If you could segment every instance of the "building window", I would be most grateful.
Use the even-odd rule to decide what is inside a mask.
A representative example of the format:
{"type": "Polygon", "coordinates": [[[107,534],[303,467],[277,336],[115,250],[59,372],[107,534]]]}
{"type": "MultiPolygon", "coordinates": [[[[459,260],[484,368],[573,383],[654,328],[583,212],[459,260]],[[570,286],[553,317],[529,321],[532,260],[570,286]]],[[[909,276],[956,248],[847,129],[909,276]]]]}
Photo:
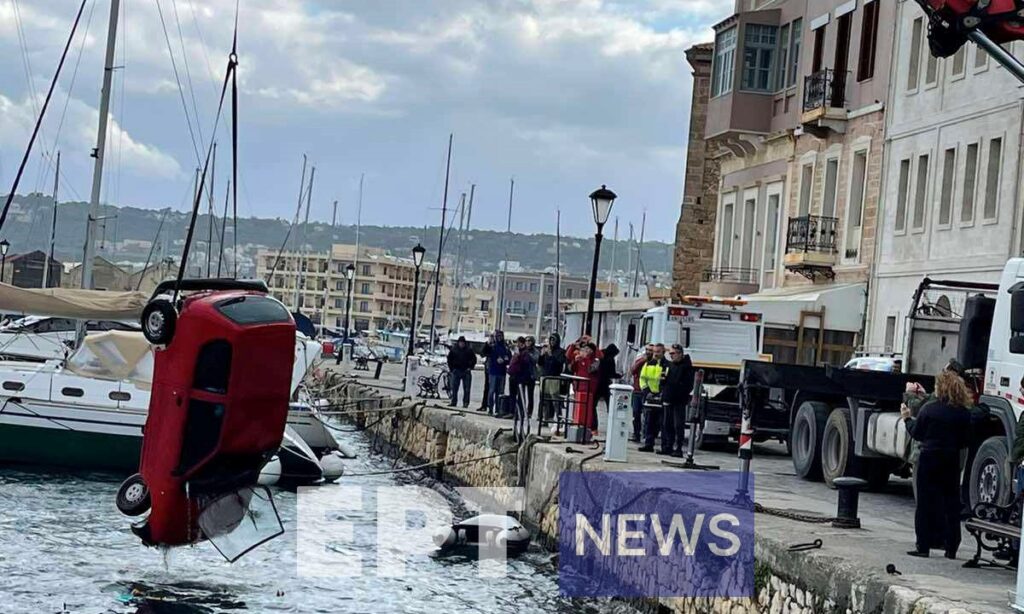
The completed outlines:
{"type": "Polygon", "coordinates": [[[961,213],[961,222],[968,223],[972,222],[974,218],[974,207],[977,176],[977,171],[978,153],[979,147],[978,143],[972,143],[967,146],[965,158],[965,171],[963,187],[963,197],[961,213]]]}
{"type": "Polygon", "coordinates": [[[537,310],[536,309],[536,303],[532,301],[531,301],[527,303],[527,311],[528,313],[532,313],[537,310]]]}
{"type": "Polygon", "coordinates": [[[732,217],[733,203],[727,203],[722,209],[722,252],[721,267],[726,268],[732,267],[732,217]]]}
{"type": "Polygon", "coordinates": [[[359,306],[359,311],[365,313],[370,311],[369,305],[368,301],[362,300],[364,301],[360,301],[359,306]]]}
{"type": "Polygon", "coordinates": [[[998,202],[999,184],[1001,163],[1002,143],[1002,138],[995,138],[990,141],[989,145],[988,160],[986,174],[986,183],[984,209],[984,220],[996,220],[998,213],[998,202]]]}
{"type": "Polygon", "coordinates": [[[790,88],[795,85],[799,75],[802,38],[802,19],[797,19],[792,22],[791,36],[790,61],[790,66],[787,80],[787,84],[790,88]]]}
{"type": "Polygon", "coordinates": [[[923,18],[918,18],[914,20],[912,27],[912,34],[910,46],[909,63],[907,83],[907,89],[910,91],[917,90],[919,83],[920,58],[922,47],[923,18]]]}
{"type": "Polygon", "coordinates": [[[911,163],[911,159],[903,159],[900,164],[896,210],[895,231],[905,231],[906,225],[906,217],[911,163]]]}
{"type": "Polygon", "coordinates": [[[866,172],[868,151],[863,150],[854,153],[850,190],[847,207],[847,222],[845,256],[848,260],[857,260],[859,256],[859,249],[861,241],[863,208],[865,193],[866,172]]]}
{"type": "Polygon", "coordinates": [[[344,306],[343,305],[342,299],[338,298],[334,299],[334,306],[336,309],[340,309],[344,306]]]}
{"type": "Polygon", "coordinates": [[[884,352],[893,352],[895,347],[895,339],[898,316],[888,316],[886,320],[885,336],[884,343],[885,345],[884,352]]]}
{"type": "Polygon", "coordinates": [[[966,63],[966,57],[968,45],[964,45],[953,55],[952,62],[952,76],[955,78],[963,77],[965,75],[966,63]]]}
{"type": "Polygon", "coordinates": [[[813,164],[806,164],[802,167],[801,178],[799,208],[799,216],[801,217],[809,215],[812,185],[813,181],[814,168],[813,164]]]}
{"type": "Polygon", "coordinates": [[[735,71],[735,57],[737,28],[733,27],[720,33],[716,36],[714,65],[712,79],[712,97],[723,95],[732,91],[733,76],[735,71]]]}
{"type": "MultiPolygon", "coordinates": [[[[852,13],[846,13],[838,18],[837,23],[837,32],[835,45],[834,62],[833,67],[836,74],[836,79],[842,79],[842,83],[838,82],[833,86],[837,88],[845,85],[847,79],[849,62],[849,52],[852,24],[852,13]]],[[[833,96],[838,96],[841,101],[844,92],[833,92],[833,96]]]]}
{"type": "Polygon", "coordinates": [[[765,252],[764,269],[770,271],[774,271],[776,264],[776,255],[778,235],[778,221],[780,202],[780,194],[769,194],[767,199],[765,252]]]}
{"type": "MultiPolygon", "coordinates": [[[[925,61],[925,86],[933,86],[937,84],[939,72],[938,58],[931,53],[929,49],[924,49],[925,61]]],[[[925,42],[925,46],[927,46],[927,42],[925,42]]]]}
{"type": "Polygon", "coordinates": [[[879,15],[878,5],[880,0],[875,1],[864,5],[862,13],[862,25],[857,74],[857,81],[863,81],[872,78],[875,66],[879,15]]]}
{"type": "Polygon", "coordinates": [[[371,284],[368,282],[363,282],[360,286],[360,293],[364,295],[371,294],[371,284]]]}
{"type": "Polygon", "coordinates": [[[920,230],[924,228],[925,214],[925,206],[927,194],[929,166],[929,154],[919,155],[915,188],[915,194],[913,218],[913,230],[920,230]]]}
{"type": "Polygon", "coordinates": [[[956,148],[947,148],[944,153],[943,164],[943,171],[939,207],[939,218],[938,222],[941,226],[950,224],[953,195],[955,183],[954,179],[956,166],[956,148]]]}
{"type": "Polygon", "coordinates": [[[979,47],[975,46],[969,46],[974,49],[975,59],[974,65],[976,69],[981,70],[988,67],[988,53],[983,50],[979,47]]]}
{"type": "Polygon", "coordinates": [[[839,158],[831,158],[826,161],[824,192],[822,198],[822,202],[821,215],[825,217],[835,217],[838,176],[839,158]]]}
{"type": "Polygon", "coordinates": [[[744,54],[742,80],[741,87],[745,90],[767,92],[773,90],[772,78],[774,58],[777,42],[778,30],[776,26],[756,24],[746,24],[744,31],[744,54]]]}
{"type": "Polygon", "coordinates": [[[790,25],[786,24],[780,28],[779,33],[778,56],[774,78],[775,82],[775,89],[780,90],[784,89],[788,84],[786,71],[789,65],[788,58],[789,58],[790,32],[790,25]]]}
{"type": "Polygon", "coordinates": [[[815,30],[814,31],[814,43],[812,59],[812,73],[817,73],[822,69],[825,34],[825,26],[822,26],[815,30]]]}
{"type": "Polygon", "coordinates": [[[538,292],[539,288],[539,284],[536,282],[531,282],[529,287],[529,291],[533,293],[534,293],[538,292]]]}
{"type": "Polygon", "coordinates": [[[515,282],[515,290],[518,291],[524,291],[525,287],[525,286],[524,282],[520,281],[516,281],[518,282],[515,282]]]}
{"type": "Polygon", "coordinates": [[[367,264],[363,264],[365,265],[362,265],[362,275],[367,276],[371,275],[371,265],[367,264]]]}

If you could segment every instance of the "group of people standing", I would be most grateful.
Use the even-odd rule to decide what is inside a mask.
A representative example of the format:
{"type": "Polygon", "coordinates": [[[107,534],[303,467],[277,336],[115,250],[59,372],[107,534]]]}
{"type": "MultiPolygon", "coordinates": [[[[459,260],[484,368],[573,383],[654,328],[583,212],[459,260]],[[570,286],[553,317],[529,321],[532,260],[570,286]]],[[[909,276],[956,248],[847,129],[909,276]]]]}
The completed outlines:
{"type": "MultiPolygon", "coordinates": [[[[578,400],[589,405],[587,427],[596,432],[598,428],[596,402],[603,399],[607,403],[610,397],[610,385],[622,376],[617,372],[615,360],[620,350],[612,343],[601,351],[589,336],[583,336],[564,349],[559,334],[550,335],[545,345],[538,347],[533,336],[518,337],[512,345],[506,342],[503,331],[496,330],[489,337],[481,352],[485,374],[483,399],[478,410],[499,417],[512,417],[517,410],[529,419],[534,416],[538,383],[547,378],[568,374],[587,379],[589,383],[578,400]]],[[[451,406],[458,406],[458,389],[463,388],[462,407],[468,407],[472,372],[478,357],[461,336],[447,356],[452,385],[451,406]]],[[[552,420],[557,407],[543,399],[562,393],[560,380],[547,380],[552,388],[541,392],[543,419],[552,420]]]]}
{"type": "Polygon", "coordinates": [[[633,387],[632,404],[632,441],[642,442],[639,452],[655,452],[655,444],[660,443],[657,454],[682,457],[686,431],[687,411],[693,391],[695,371],[691,359],[680,344],[673,344],[667,348],[663,343],[647,344],[643,354],[637,357],[630,369],[633,387]]]}

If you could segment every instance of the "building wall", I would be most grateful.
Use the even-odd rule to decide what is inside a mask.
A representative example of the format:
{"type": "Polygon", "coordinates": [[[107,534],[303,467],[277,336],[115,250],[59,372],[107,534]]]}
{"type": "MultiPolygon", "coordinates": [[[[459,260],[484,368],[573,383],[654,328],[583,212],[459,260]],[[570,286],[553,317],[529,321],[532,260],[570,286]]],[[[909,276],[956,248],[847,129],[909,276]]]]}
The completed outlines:
{"type": "Polygon", "coordinates": [[[687,60],[693,69],[693,84],[684,186],[680,217],[676,229],[675,251],[673,261],[673,294],[678,296],[698,293],[703,271],[711,266],[714,252],[714,235],[718,198],[718,161],[714,156],[715,148],[704,139],[710,86],[713,44],[692,46],[686,53],[687,60]]]}
{"type": "MultiPolygon", "coordinates": [[[[889,96],[889,120],[880,239],[869,314],[868,350],[904,352],[907,313],[912,295],[924,276],[971,281],[996,282],[1007,259],[1020,253],[1020,155],[1024,108],[1019,82],[971,43],[965,47],[960,61],[950,58],[935,61],[931,70],[924,33],[926,24],[918,7],[905,2],[899,7],[893,82],[889,96]],[[915,224],[914,213],[918,193],[919,163],[921,155],[929,156],[920,224],[915,224]],[[995,181],[989,182],[989,165],[993,139],[1001,139],[1001,159],[991,168],[999,170],[995,181]],[[969,188],[968,158],[972,143],[977,149],[973,191],[969,188]],[[985,216],[985,204],[990,185],[994,187],[994,215],[985,216]],[[910,160],[906,191],[900,189],[902,168],[910,160]],[[946,150],[952,150],[952,173],[946,181],[946,150]],[[913,48],[915,21],[922,32],[918,48],[913,48]],[[906,192],[905,206],[900,206],[900,194],[906,192]],[[973,215],[964,215],[965,203],[973,215]],[[911,67],[916,64],[916,84],[911,67]],[[964,197],[973,193],[973,204],[964,197]],[[942,218],[948,205],[948,220],[942,218]]],[[[1019,44],[1009,48],[1019,56],[1022,50],[1019,44]]]]}

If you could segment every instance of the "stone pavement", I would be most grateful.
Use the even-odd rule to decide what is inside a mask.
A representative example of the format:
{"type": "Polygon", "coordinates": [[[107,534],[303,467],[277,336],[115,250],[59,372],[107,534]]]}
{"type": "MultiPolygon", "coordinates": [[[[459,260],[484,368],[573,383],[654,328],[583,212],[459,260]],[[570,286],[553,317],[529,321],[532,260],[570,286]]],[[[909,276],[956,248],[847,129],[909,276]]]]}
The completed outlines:
{"type": "MultiPolygon", "coordinates": [[[[914,504],[910,481],[894,478],[882,492],[862,492],[860,500],[861,530],[838,530],[827,524],[810,524],[761,513],[756,518],[756,536],[770,541],[773,573],[787,575],[828,594],[839,576],[855,576],[864,580],[859,589],[866,611],[885,594],[885,605],[876,611],[953,612],[1009,612],[1008,593],[1015,585],[1015,572],[999,569],[966,569],[961,566],[974,552],[974,540],[965,532],[957,561],[946,560],[936,551],[930,559],[916,559],[905,554],[914,544],[913,518],[914,504]],[[822,549],[789,554],[784,546],[816,540],[823,541],[822,549]],[[893,563],[902,575],[887,575],[886,565],[893,563]],[[909,601],[901,607],[890,602],[902,598],[909,601]]],[[[832,516],[836,510],[836,492],[819,482],[805,481],[797,477],[784,446],[774,443],[754,445],[755,500],[763,506],[805,514],[832,516]]],[[[638,451],[631,443],[627,463],[606,463],[599,459],[586,464],[590,470],[627,471],[677,470],[662,463],[663,457],[638,451]]],[[[740,469],[734,445],[721,451],[698,452],[697,462],[732,471],[740,469]]],[[[402,396],[399,392],[382,387],[399,388],[402,374],[399,365],[387,365],[379,382],[373,382],[366,373],[355,374],[368,385],[378,385],[385,396],[402,396]]],[[[466,417],[494,429],[511,427],[511,422],[469,411],[466,417]]],[[[478,407],[482,389],[482,373],[475,372],[471,409],[478,407]]],[[[446,406],[447,402],[430,401],[427,405],[446,406]]]]}

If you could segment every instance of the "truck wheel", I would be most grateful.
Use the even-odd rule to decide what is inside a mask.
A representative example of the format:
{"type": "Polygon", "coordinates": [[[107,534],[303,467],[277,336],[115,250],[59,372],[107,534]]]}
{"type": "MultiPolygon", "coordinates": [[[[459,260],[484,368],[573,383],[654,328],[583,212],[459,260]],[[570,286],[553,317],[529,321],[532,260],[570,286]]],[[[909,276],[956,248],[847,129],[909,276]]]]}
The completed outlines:
{"type": "Polygon", "coordinates": [[[1011,495],[1010,475],[1008,474],[1006,466],[1009,453],[1005,437],[994,436],[985,440],[979,448],[970,471],[970,504],[972,510],[979,503],[988,503],[998,505],[1005,505],[1009,502],[1011,495]]]}
{"type": "Polygon", "coordinates": [[[840,407],[833,410],[829,415],[824,428],[821,446],[821,467],[824,480],[830,488],[834,488],[834,481],[837,477],[854,476],[854,467],[852,431],[852,422],[848,408],[840,407]]]}
{"type": "Polygon", "coordinates": [[[116,506],[121,513],[128,516],[138,516],[149,510],[151,505],[151,501],[149,492],[140,474],[134,474],[123,482],[119,487],[116,498],[116,506]]]}
{"type": "Polygon", "coordinates": [[[793,465],[798,476],[805,479],[817,481],[822,477],[821,457],[822,437],[830,408],[824,403],[813,401],[808,401],[801,404],[797,411],[791,427],[790,436],[793,465]]]}

